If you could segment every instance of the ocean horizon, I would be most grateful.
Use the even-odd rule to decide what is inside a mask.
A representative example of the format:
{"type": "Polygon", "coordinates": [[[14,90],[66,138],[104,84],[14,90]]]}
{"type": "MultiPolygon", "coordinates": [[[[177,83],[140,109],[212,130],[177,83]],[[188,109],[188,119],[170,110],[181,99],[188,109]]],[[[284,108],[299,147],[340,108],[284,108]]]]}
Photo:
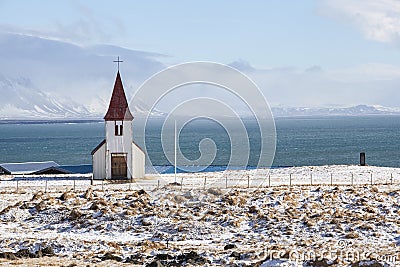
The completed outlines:
{"type": "MultiPolygon", "coordinates": [[[[359,164],[359,153],[365,151],[368,165],[391,167],[400,167],[400,135],[400,116],[385,116],[340,116],[318,117],[281,117],[275,119],[277,139],[275,158],[271,167],[322,165],[350,165],[359,164]]],[[[0,163],[21,162],[54,161],[62,165],[72,165],[91,164],[91,157],[90,153],[104,138],[104,122],[96,120],[64,120],[60,121],[46,120],[39,121],[15,120],[0,123],[0,163]]],[[[210,166],[221,171],[228,165],[231,147],[228,132],[220,125],[204,119],[187,124],[181,133],[179,143],[183,153],[187,158],[193,160],[201,156],[198,147],[200,140],[207,138],[213,139],[217,147],[216,157],[210,166]]],[[[160,166],[170,166],[174,165],[167,160],[162,149],[160,134],[162,123],[157,121],[149,124],[146,130],[146,137],[147,151],[153,165],[160,166]]],[[[256,124],[251,121],[245,124],[249,136],[250,148],[250,156],[247,167],[257,167],[260,151],[260,134],[256,124]]],[[[138,137],[134,125],[134,139],[138,137]]]]}

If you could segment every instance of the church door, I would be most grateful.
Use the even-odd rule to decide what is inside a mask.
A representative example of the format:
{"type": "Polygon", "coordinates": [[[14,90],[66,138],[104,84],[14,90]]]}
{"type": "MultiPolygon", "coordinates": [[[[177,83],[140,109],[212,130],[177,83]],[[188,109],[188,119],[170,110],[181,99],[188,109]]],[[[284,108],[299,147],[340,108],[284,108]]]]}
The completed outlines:
{"type": "Polygon", "coordinates": [[[127,176],[127,162],[126,157],[127,159],[127,154],[123,153],[113,153],[111,156],[111,178],[126,178],[127,176]]]}

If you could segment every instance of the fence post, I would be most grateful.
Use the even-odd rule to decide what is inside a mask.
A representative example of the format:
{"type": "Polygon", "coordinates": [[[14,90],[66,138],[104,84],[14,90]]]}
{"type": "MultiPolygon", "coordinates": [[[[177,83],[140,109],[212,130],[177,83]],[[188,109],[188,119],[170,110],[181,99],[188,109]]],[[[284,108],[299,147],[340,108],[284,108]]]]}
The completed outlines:
{"type": "Polygon", "coordinates": [[[226,190],[228,187],[228,176],[226,175],[225,179],[226,177],[226,182],[225,180],[226,184],[225,182],[226,186],[226,190]]]}
{"type": "Polygon", "coordinates": [[[310,177],[310,184],[312,187],[313,183],[313,176],[311,172],[310,177]]]}
{"type": "Polygon", "coordinates": [[[45,193],[47,193],[48,184],[48,180],[46,178],[45,183],[45,193]]]}
{"type": "Polygon", "coordinates": [[[181,179],[181,192],[183,188],[183,176],[181,179]]]}
{"type": "Polygon", "coordinates": [[[18,193],[19,189],[19,180],[17,180],[17,186],[16,190],[18,193]]]}
{"type": "Polygon", "coordinates": [[[292,183],[292,174],[290,174],[289,179],[289,187],[291,187],[292,183]]]}
{"type": "Polygon", "coordinates": [[[271,186],[271,175],[269,173],[269,179],[268,177],[269,181],[268,182],[270,188],[271,186]]]}
{"type": "Polygon", "coordinates": [[[74,179],[73,182],[73,190],[75,193],[76,185],[76,179],[74,179]]]}
{"type": "Polygon", "coordinates": [[[333,176],[332,172],[330,176],[331,186],[333,186],[333,176]]]}
{"type": "Polygon", "coordinates": [[[391,185],[393,185],[393,173],[391,173],[391,185]]]}
{"type": "Polygon", "coordinates": [[[355,174],[351,173],[351,184],[353,187],[354,183],[354,175],[355,174]]]}
{"type": "Polygon", "coordinates": [[[104,178],[102,181],[102,191],[104,191],[104,178]]]}
{"type": "Polygon", "coordinates": [[[373,176],[372,171],[370,175],[371,177],[371,185],[373,185],[373,176]]]}
{"type": "Polygon", "coordinates": [[[206,187],[206,176],[204,179],[204,188],[203,188],[205,191],[206,187]]]}
{"type": "Polygon", "coordinates": [[[247,188],[250,188],[250,175],[247,175],[247,188]]]}

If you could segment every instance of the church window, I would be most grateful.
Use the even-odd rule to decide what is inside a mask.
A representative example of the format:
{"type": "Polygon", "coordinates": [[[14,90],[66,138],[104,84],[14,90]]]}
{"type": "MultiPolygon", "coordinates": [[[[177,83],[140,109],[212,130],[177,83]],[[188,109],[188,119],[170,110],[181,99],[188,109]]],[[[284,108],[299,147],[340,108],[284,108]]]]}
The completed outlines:
{"type": "Polygon", "coordinates": [[[123,122],[117,122],[116,120],[115,125],[115,136],[122,136],[123,134],[123,122]]]}

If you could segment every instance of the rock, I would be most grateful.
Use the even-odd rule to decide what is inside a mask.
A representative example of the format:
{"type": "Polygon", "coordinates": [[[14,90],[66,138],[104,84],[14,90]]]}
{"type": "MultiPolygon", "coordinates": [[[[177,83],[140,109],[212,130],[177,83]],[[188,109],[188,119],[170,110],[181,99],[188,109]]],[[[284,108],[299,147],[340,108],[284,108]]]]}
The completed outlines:
{"type": "Polygon", "coordinates": [[[280,257],[282,259],[289,259],[290,257],[290,253],[289,255],[290,251],[286,250],[285,250],[283,254],[283,251],[281,252],[280,257]]]}
{"type": "Polygon", "coordinates": [[[31,208],[28,203],[24,202],[26,203],[24,203],[18,208],[23,209],[27,209],[31,208]]]}
{"type": "Polygon", "coordinates": [[[45,256],[52,256],[56,255],[53,250],[52,247],[48,246],[50,247],[45,247],[44,249],[40,249],[34,253],[31,252],[27,249],[22,249],[14,253],[12,252],[4,252],[0,253],[0,258],[2,258],[12,260],[16,260],[20,258],[39,258],[45,256]]]}
{"type": "Polygon", "coordinates": [[[321,217],[321,214],[319,213],[315,213],[313,214],[312,214],[308,217],[312,219],[316,218],[321,217]]]}
{"type": "Polygon", "coordinates": [[[39,191],[35,194],[34,194],[31,200],[32,201],[34,201],[42,199],[42,198],[44,194],[42,191],[39,191]]]}
{"type": "Polygon", "coordinates": [[[99,258],[103,261],[109,260],[113,260],[118,262],[122,262],[122,258],[118,256],[116,256],[112,254],[109,252],[105,253],[102,257],[99,258]]]}
{"type": "Polygon", "coordinates": [[[94,204],[93,202],[89,209],[91,210],[98,211],[100,208],[95,201],[94,204]]]}
{"type": "Polygon", "coordinates": [[[79,211],[75,209],[73,210],[72,210],[68,218],[71,220],[75,220],[79,219],[82,215],[83,214],[79,211]]]}
{"type": "Polygon", "coordinates": [[[11,260],[16,260],[19,258],[12,252],[1,252],[0,254],[0,258],[11,260]]]}
{"type": "Polygon", "coordinates": [[[312,227],[316,225],[315,221],[309,220],[307,220],[303,223],[308,227],[312,227]]]}
{"type": "Polygon", "coordinates": [[[42,200],[41,202],[35,205],[35,209],[39,212],[40,212],[46,209],[47,207],[47,203],[46,205],[45,201],[42,200]]]}
{"type": "Polygon", "coordinates": [[[21,258],[36,258],[39,256],[35,253],[31,253],[28,249],[22,249],[18,251],[15,254],[16,257],[21,258]]]}
{"type": "Polygon", "coordinates": [[[64,192],[60,197],[60,200],[65,201],[69,201],[67,200],[71,199],[75,198],[75,194],[73,192],[67,191],[68,192],[64,192]]]}
{"type": "Polygon", "coordinates": [[[14,206],[9,206],[5,208],[0,212],[0,215],[2,215],[9,212],[13,207],[14,206]]]}
{"type": "Polygon", "coordinates": [[[108,201],[102,198],[98,200],[97,204],[99,204],[105,206],[109,206],[109,203],[107,202],[108,201]]]}
{"type": "Polygon", "coordinates": [[[211,215],[213,216],[217,214],[218,213],[214,210],[210,209],[211,210],[207,210],[206,214],[211,215]]]}
{"type": "Polygon", "coordinates": [[[375,193],[378,193],[379,191],[379,189],[375,186],[371,188],[371,191],[375,193]]]}
{"type": "Polygon", "coordinates": [[[363,210],[368,213],[375,214],[379,212],[374,208],[370,206],[366,206],[363,210]]]}
{"type": "Polygon", "coordinates": [[[157,254],[156,257],[157,259],[162,261],[174,259],[174,257],[168,254],[164,254],[166,253],[162,254],[157,254]]]}
{"type": "Polygon", "coordinates": [[[208,193],[216,196],[219,196],[223,194],[222,190],[218,188],[209,188],[207,191],[208,193]]]}
{"type": "Polygon", "coordinates": [[[43,249],[39,250],[43,256],[52,256],[57,255],[54,252],[53,248],[49,246],[47,247],[46,247],[43,249]]]}
{"type": "Polygon", "coordinates": [[[231,253],[230,257],[232,257],[237,260],[240,260],[241,258],[241,257],[240,253],[239,253],[235,251],[231,253]]]}
{"type": "Polygon", "coordinates": [[[139,265],[139,264],[142,265],[144,261],[144,260],[143,256],[139,253],[132,255],[126,258],[124,262],[127,263],[139,265]]]}
{"type": "Polygon", "coordinates": [[[139,196],[142,195],[147,195],[146,191],[143,189],[141,189],[137,191],[137,193],[139,196]]]}
{"type": "Polygon", "coordinates": [[[303,265],[303,266],[318,267],[327,267],[332,266],[336,263],[334,262],[332,262],[326,259],[315,259],[317,260],[312,260],[306,261],[303,265]]]}
{"type": "Polygon", "coordinates": [[[351,267],[384,267],[384,265],[374,260],[370,260],[368,261],[362,261],[356,262],[352,264],[351,263],[351,267]]]}
{"type": "Polygon", "coordinates": [[[156,260],[157,261],[154,261],[146,265],[146,267],[162,267],[165,265],[162,265],[160,261],[156,260]]]}
{"type": "Polygon", "coordinates": [[[132,192],[132,195],[130,196],[137,198],[141,196],[144,197],[148,197],[148,195],[144,189],[142,189],[132,192]]]}
{"type": "Polygon", "coordinates": [[[321,235],[324,237],[334,237],[334,234],[330,232],[327,232],[321,235]]]}
{"type": "Polygon", "coordinates": [[[224,197],[223,201],[229,204],[229,205],[238,206],[244,206],[242,205],[246,204],[246,199],[242,197],[238,196],[237,197],[233,196],[228,196],[224,197]]]}
{"type": "Polygon", "coordinates": [[[230,224],[231,225],[237,228],[239,228],[241,225],[241,220],[239,219],[237,219],[229,222],[230,224]]]}
{"type": "Polygon", "coordinates": [[[177,203],[182,203],[187,201],[187,200],[186,198],[182,196],[177,195],[175,196],[174,197],[174,201],[177,203]]]}
{"type": "Polygon", "coordinates": [[[259,211],[258,207],[253,205],[254,206],[250,206],[249,209],[249,213],[258,213],[259,211]]]}
{"type": "Polygon", "coordinates": [[[144,226],[148,226],[153,225],[153,221],[151,219],[147,218],[143,218],[142,221],[142,225],[144,226]]]}
{"type": "Polygon", "coordinates": [[[131,216],[136,214],[134,210],[130,209],[126,209],[124,214],[127,216],[131,216]]]}
{"type": "Polygon", "coordinates": [[[358,238],[359,236],[360,235],[356,232],[349,232],[351,233],[347,233],[345,236],[345,238],[350,239],[358,238]]]}
{"type": "Polygon", "coordinates": [[[91,200],[93,197],[93,192],[92,188],[88,188],[84,194],[83,197],[86,199],[91,200]]]}
{"type": "Polygon", "coordinates": [[[375,229],[374,225],[365,223],[366,224],[363,224],[357,227],[357,229],[368,231],[373,231],[375,229]]]}
{"type": "Polygon", "coordinates": [[[196,263],[198,265],[204,264],[208,263],[208,260],[203,257],[199,255],[194,251],[190,251],[189,253],[184,253],[176,257],[176,261],[177,259],[182,266],[184,263],[188,263],[192,264],[196,263]]]}
{"type": "Polygon", "coordinates": [[[192,191],[190,190],[186,192],[183,196],[184,197],[187,199],[191,199],[194,198],[194,195],[192,191]]]}
{"type": "Polygon", "coordinates": [[[234,244],[228,244],[224,246],[224,250],[228,250],[231,249],[236,248],[236,245],[234,244]]]}

